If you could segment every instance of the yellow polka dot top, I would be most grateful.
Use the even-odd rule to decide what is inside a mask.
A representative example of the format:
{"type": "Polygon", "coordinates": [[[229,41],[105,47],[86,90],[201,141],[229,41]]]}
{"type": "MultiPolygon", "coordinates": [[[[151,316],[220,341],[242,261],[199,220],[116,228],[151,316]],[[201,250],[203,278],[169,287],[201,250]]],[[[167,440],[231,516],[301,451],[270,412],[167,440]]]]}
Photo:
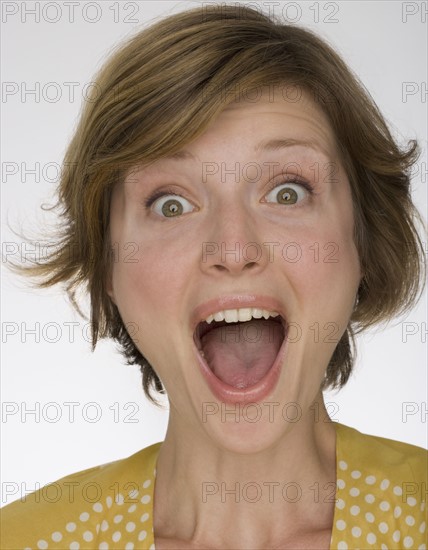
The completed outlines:
{"type": "MultiPolygon", "coordinates": [[[[76,549],[155,549],[153,527],[153,502],[157,457],[162,441],[143,449],[127,458],[78,472],[60,479],[6,506],[1,509],[1,550],[76,549]]],[[[366,434],[346,425],[334,422],[336,429],[336,499],[330,549],[426,549],[428,452],[420,447],[393,440],[366,434]]]]}

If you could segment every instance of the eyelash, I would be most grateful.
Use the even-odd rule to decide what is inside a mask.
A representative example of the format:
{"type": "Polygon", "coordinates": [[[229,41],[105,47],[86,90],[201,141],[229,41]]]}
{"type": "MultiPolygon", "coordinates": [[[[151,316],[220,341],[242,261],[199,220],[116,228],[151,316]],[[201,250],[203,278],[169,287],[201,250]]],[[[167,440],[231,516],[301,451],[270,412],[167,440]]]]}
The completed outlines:
{"type": "Polygon", "coordinates": [[[171,195],[180,196],[174,189],[167,187],[160,190],[156,191],[146,198],[144,202],[145,207],[149,208],[157,199],[165,195],[171,195]]]}
{"type": "MultiPolygon", "coordinates": [[[[150,208],[153,203],[159,198],[163,196],[168,195],[181,196],[176,192],[174,188],[168,187],[161,189],[154,192],[145,199],[144,204],[145,208],[150,208]]],[[[316,194],[312,185],[307,182],[308,181],[297,179],[296,177],[292,177],[292,178],[284,181],[276,182],[268,189],[267,194],[271,191],[276,187],[290,183],[300,185],[311,195],[316,194]]]]}
{"type": "Polygon", "coordinates": [[[310,183],[305,180],[299,179],[295,176],[290,177],[290,179],[286,179],[285,181],[276,182],[268,189],[268,193],[277,187],[288,184],[290,183],[299,185],[303,187],[309,194],[309,195],[313,195],[316,194],[314,188],[310,183]]]}

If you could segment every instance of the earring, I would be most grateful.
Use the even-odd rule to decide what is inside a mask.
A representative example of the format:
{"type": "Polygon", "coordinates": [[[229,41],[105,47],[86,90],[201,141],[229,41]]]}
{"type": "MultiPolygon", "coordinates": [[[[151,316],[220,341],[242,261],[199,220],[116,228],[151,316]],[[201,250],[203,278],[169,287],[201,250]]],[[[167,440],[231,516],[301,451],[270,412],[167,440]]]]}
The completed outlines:
{"type": "Polygon", "coordinates": [[[357,291],[354,304],[354,309],[358,306],[359,302],[359,292],[357,291]]]}

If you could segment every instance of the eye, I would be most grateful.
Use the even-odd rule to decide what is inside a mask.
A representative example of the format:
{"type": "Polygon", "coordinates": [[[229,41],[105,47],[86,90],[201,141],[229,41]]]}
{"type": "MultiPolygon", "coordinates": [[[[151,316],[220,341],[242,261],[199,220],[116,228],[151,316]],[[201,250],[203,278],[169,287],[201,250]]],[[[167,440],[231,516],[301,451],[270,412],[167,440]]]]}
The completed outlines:
{"type": "Polygon", "coordinates": [[[149,207],[153,205],[153,210],[162,217],[178,217],[183,214],[192,211],[193,207],[189,201],[180,195],[172,194],[167,194],[162,192],[156,195],[158,196],[149,197],[146,202],[146,206],[149,207]]]}
{"type": "Polygon", "coordinates": [[[313,191],[311,186],[306,182],[292,181],[294,182],[283,182],[274,186],[270,192],[266,196],[268,200],[266,202],[274,202],[276,199],[280,204],[287,205],[293,205],[303,200],[308,193],[312,194],[313,191]]]}

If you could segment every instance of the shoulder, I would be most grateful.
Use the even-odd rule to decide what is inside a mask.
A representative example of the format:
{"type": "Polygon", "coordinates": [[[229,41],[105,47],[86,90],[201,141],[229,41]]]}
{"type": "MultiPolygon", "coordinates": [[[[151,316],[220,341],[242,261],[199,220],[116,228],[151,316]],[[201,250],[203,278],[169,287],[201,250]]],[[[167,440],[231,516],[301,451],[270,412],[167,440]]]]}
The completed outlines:
{"type": "Polygon", "coordinates": [[[337,437],[337,517],[340,517],[341,525],[353,525],[351,537],[354,544],[362,537],[368,536],[367,542],[376,540],[379,548],[399,548],[421,547],[426,538],[426,496],[428,476],[428,451],[421,447],[375,435],[365,434],[352,427],[336,423],[337,437]]]}
{"type": "Polygon", "coordinates": [[[74,543],[74,548],[98,548],[97,542],[109,520],[120,510],[129,509],[135,504],[135,510],[145,511],[150,508],[153,495],[154,476],[156,460],[161,441],[145,448],[126,458],[100,465],[65,476],[7,505],[0,510],[2,531],[1,549],[32,548],[65,548],[74,543]]]}
{"type": "Polygon", "coordinates": [[[380,473],[388,471],[392,474],[406,474],[408,481],[427,482],[428,472],[428,451],[421,447],[396,440],[386,438],[376,435],[365,434],[354,428],[340,423],[336,423],[336,427],[338,436],[338,449],[344,457],[352,458],[352,462],[358,461],[367,467],[371,467],[380,473]]]}

